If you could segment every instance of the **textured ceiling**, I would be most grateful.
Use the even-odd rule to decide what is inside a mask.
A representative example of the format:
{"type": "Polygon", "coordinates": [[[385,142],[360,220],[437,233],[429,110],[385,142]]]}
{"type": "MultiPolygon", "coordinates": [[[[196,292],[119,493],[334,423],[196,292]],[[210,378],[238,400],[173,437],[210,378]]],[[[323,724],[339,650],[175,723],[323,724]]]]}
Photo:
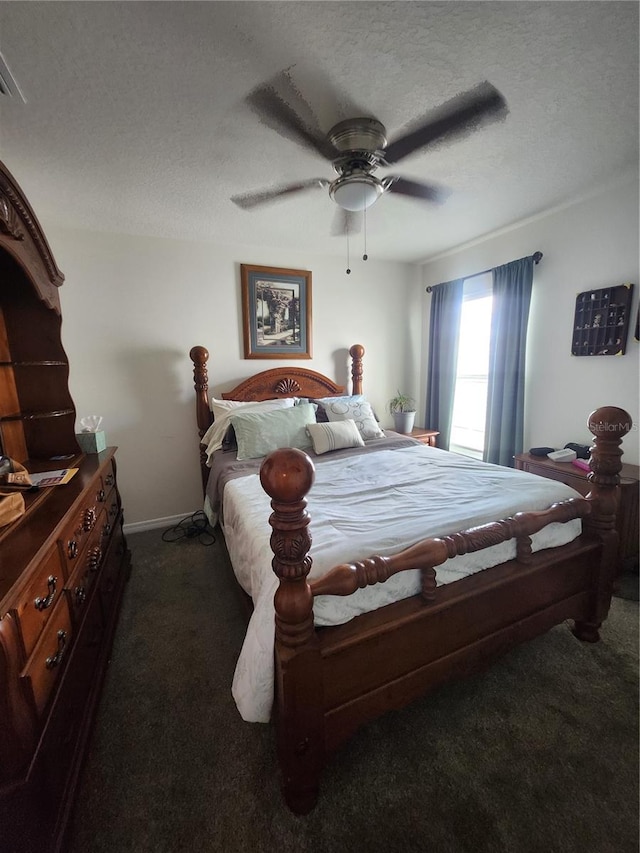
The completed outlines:
{"type": "Polygon", "coordinates": [[[24,189],[41,218],[78,228],[306,250],[344,256],[345,237],[329,236],[335,205],[322,188],[282,199],[258,210],[244,211],[229,202],[232,195],[315,177],[333,178],[331,164],[262,124],[243,100],[252,89],[286,68],[325,129],[355,114],[373,115],[385,124],[390,138],[455,95],[487,79],[503,93],[510,108],[507,119],[468,136],[412,154],[392,171],[405,177],[437,183],[452,193],[444,204],[436,206],[393,195],[383,196],[367,214],[367,239],[370,258],[421,260],[577,197],[638,162],[638,4],[630,2],[363,2],[0,2],[0,49],[28,102],[0,97],[0,156],[24,189]]]}

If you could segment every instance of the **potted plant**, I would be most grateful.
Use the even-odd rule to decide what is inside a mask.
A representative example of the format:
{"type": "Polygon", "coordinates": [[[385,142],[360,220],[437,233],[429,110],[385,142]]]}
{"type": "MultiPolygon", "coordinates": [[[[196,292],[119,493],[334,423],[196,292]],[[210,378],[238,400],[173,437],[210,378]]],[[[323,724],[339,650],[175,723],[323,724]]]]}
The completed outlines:
{"type": "Polygon", "coordinates": [[[389,401],[388,408],[394,419],[394,426],[396,431],[403,434],[410,434],[414,426],[415,414],[415,399],[398,391],[397,395],[389,401]]]}

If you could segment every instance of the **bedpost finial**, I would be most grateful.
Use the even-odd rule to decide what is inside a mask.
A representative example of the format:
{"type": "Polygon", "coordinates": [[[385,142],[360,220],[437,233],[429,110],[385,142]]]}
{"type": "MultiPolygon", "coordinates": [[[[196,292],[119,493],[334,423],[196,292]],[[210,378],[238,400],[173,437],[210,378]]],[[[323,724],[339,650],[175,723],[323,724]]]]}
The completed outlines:
{"type": "Polygon", "coordinates": [[[309,456],[301,450],[294,448],[281,448],[270,453],[264,460],[260,469],[260,478],[262,486],[269,496],[277,502],[290,503],[301,500],[309,491],[314,481],[315,475],[315,467],[309,456]]]}
{"type": "Polygon", "coordinates": [[[361,359],[364,355],[365,350],[363,345],[357,344],[353,344],[350,349],[349,352],[352,358],[356,358],[361,359]]]}
{"type": "Polygon", "coordinates": [[[612,440],[620,440],[632,429],[632,418],[626,411],[620,408],[612,406],[599,408],[590,414],[587,423],[588,429],[596,438],[612,440]]]}
{"type": "Polygon", "coordinates": [[[190,351],[189,355],[192,361],[196,364],[204,364],[208,361],[209,357],[209,352],[205,347],[201,346],[194,346],[190,351]]]}

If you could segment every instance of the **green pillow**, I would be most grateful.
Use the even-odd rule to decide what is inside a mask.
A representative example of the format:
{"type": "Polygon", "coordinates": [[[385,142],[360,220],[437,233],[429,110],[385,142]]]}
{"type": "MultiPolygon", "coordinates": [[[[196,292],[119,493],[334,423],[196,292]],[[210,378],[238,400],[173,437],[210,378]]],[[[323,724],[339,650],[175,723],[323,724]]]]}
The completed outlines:
{"type": "Polygon", "coordinates": [[[306,431],[306,426],[315,422],[315,412],[317,407],[313,404],[305,403],[294,407],[268,412],[242,412],[232,415],[231,420],[237,440],[237,459],[242,460],[262,457],[276,449],[286,447],[305,449],[311,447],[311,440],[306,431]]]}

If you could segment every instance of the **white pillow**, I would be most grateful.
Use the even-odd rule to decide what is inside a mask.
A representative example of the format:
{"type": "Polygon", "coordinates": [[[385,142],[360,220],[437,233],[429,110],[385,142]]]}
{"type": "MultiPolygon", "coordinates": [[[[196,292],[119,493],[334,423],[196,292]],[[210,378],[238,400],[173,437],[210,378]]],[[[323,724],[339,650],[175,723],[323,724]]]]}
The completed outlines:
{"type": "Polygon", "coordinates": [[[240,411],[259,411],[263,412],[293,407],[295,398],[279,398],[270,400],[242,402],[238,401],[218,399],[211,397],[211,408],[214,418],[214,422],[203,436],[200,443],[206,446],[207,465],[211,465],[211,455],[217,450],[221,449],[223,440],[231,422],[231,416],[240,411]]]}
{"type": "Polygon", "coordinates": [[[327,398],[323,403],[329,422],[343,421],[349,419],[354,420],[357,427],[363,439],[379,438],[384,437],[384,432],[380,429],[370,405],[366,400],[351,402],[344,399],[329,403],[327,398]]]}
{"type": "Polygon", "coordinates": [[[319,455],[330,451],[359,446],[364,446],[364,442],[355,421],[348,419],[338,422],[326,422],[310,424],[305,428],[312,441],[315,453],[319,455]]]}

